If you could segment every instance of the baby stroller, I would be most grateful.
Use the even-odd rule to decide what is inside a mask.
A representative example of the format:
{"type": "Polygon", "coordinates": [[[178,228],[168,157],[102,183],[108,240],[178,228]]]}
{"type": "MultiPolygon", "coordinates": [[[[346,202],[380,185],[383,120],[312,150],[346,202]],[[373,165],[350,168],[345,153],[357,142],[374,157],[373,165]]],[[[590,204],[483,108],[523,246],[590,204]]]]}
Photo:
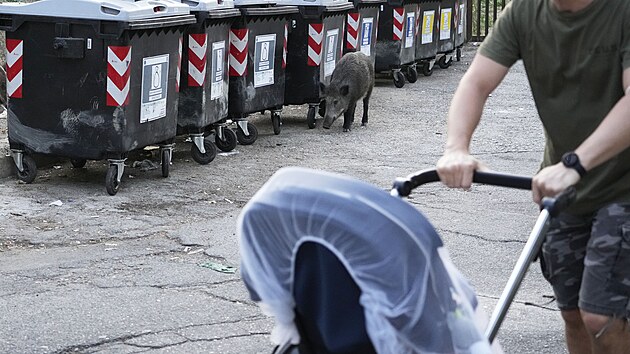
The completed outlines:
{"type": "MultiPolygon", "coordinates": [[[[301,168],[280,169],[253,197],[239,216],[238,231],[240,238],[241,274],[253,300],[259,303],[263,311],[276,319],[271,340],[278,345],[273,353],[327,354],[374,353],[494,353],[502,351],[484,332],[486,322],[471,286],[451,262],[440,238],[428,221],[412,205],[369,184],[341,175],[301,168]]],[[[397,193],[407,196],[416,185],[439,180],[433,171],[423,177],[398,180],[394,188],[397,193]]],[[[529,188],[531,180],[519,180],[518,188],[529,188]]]]}

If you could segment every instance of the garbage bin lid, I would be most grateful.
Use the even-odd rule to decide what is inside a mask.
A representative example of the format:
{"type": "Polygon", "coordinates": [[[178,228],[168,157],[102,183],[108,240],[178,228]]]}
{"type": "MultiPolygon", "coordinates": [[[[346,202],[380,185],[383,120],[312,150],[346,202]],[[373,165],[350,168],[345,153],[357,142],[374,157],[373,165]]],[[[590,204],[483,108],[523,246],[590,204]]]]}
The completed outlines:
{"type": "Polygon", "coordinates": [[[278,0],[234,0],[235,5],[238,7],[254,5],[276,5],[277,1],[278,0]]]}
{"type": "Polygon", "coordinates": [[[214,10],[226,8],[234,8],[234,0],[181,0],[182,3],[188,5],[191,12],[210,12],[214,10]]]}
{"type": "Polygon", "coordinates": [[[327,6],[341,4],[346,4],[353,5],[346,0],[278,0],[276,5],[283,5],[306,6],[327,6]]]}
{"type": "Polygon", "coordinates": [[[178,15],[190,15],[189,6],[178,1],[172,0],[143,0],[139,1],[129,0],[66,0],[62,1],[54,0],[42,0],[32,3],[0,3],[0,14],[25,15],[67,18],[120,21],[124,22],[178,15]]]}

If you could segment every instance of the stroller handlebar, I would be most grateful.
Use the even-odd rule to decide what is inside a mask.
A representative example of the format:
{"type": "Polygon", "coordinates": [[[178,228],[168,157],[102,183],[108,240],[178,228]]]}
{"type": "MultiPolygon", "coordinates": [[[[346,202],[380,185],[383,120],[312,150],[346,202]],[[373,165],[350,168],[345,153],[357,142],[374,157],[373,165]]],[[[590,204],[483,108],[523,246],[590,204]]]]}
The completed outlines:
{"type": "MultiPolygon", "coordinates": [[[[531,190],[532,182],[532,177],[493,172],[489,172],[475,171],[473,175],[473,182],[478,183],[524,190],[531,190]]],[[[440,180],[436,169],[424,169],[411,174],[403,178],[400,177],[395,179],[391,192],[393,196],[406,197],[410,195],[413,189],[425,184],[441,181],[440,180]]],[[[542,199],[541,209],[546,209],[552,217],[555,216],[574,202],[577,194],[575,187],[570,187],[552,198],[546,197],[542,199]]]]}
{"type": "MultiPolygon", "coordinates": [[[[487,172],[475,171],[473,177],[473,182],[478,183],[518,189],[531,190],[532,181],[531,177],[492,172],[487,172]]],[[[424,184],[441,181],[440,180],[436,169],[426,169],[411,174],[403,178],[396,178],[393,185],[392,192],[401,197],[406,197],[410,195],[412,190],[424,184]]]]}

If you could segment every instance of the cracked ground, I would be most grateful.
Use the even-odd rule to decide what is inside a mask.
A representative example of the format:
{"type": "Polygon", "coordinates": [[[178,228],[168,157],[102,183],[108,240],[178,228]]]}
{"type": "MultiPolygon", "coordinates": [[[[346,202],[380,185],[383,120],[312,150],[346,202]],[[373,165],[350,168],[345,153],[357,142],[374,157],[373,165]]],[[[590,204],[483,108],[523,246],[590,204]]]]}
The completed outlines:
{"type": "MultiPolygon", "coordinates": [[[[468,44],[461,61],[397,90],[388,76],[380,75],[370,103],[370,124],[364,129],[356,122],[352,131],[344,134],[339,120],[328,130],[307,128],[305,106],[287,106],[282,113],[284,123],[281,134],[273,135],[269,112],[248,117],[261,134],[252,146],[238,146],[233,153],[219,155],[206,166],[196,164],[190,156],[190,143],[178,140],[169,178],[162,178],[158,170],[141,171],[128,160],[119,193],[108,197],[104,186],[106,163],[92,160],[83,169],[73,169],[68,161],[42,167],[34,184],[20,184],[14,177],[0,178],[0,353],[272,353],[269,335],[273,323],[251,302],[238,274],[239,259],[235,220],[244,205],[271,175],[283,166],[302,166],[347,174],[388,190],[394,179],[421,169],[433,167],[442,152],[446,129],[445,120],[450,99],[476,48],[468,44]],[[235,273],[217,271],[208,264],[237,268],[235,273]]],[[[468,192],[448,190],[438,184],[419,187],[408,201],[428,217],[443,239],[456,266],[468,277],[479,295],[480,304],[489,315],[536,219],[537,211],[527,192],[476,185],[468,192]]],[[[542,132],[522,67],[517,65],[493,94],[472,143],[472,152],[496,171],[532,176],[542,155],[542,132]]],[[[497,337],[507,353],[565,353],[560,318],[537,264],[533,264],[497,337]]],[[[142,155],[159,164],[156,154],[142,155]]]]}

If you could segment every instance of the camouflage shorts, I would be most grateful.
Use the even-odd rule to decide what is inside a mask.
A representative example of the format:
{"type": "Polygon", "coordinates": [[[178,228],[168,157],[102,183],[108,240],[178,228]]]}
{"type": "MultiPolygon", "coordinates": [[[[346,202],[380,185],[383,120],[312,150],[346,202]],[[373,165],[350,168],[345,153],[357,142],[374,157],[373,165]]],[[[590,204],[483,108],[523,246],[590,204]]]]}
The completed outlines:
{"type": "Polygon", "coordinates": [[[630,296],[630,204],[612,204],[602,208],[592,216],[584,217],[562,214],[552,221],[542,248],[541,265],[544,276],[552,284],[559,308],[563,310],[582,309],[592,313],[621,318],[630,318],[629,300],[630,296]]]}

